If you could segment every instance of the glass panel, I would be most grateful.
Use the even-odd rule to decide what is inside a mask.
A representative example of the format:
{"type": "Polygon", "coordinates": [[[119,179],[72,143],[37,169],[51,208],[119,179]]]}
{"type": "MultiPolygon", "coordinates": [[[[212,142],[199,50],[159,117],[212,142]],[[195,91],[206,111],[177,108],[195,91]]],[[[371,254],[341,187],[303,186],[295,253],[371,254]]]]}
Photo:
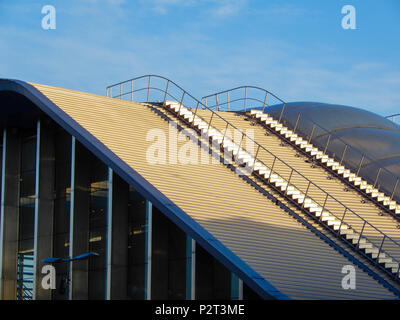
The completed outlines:
{"type": "Polygon", "coordinates": [[[185,299],[186,295],[186,234],[181,230],[163,214],[159,210],[153,206],[152,231],[152,299],[185,299]]]}
{"type": "MultiPolygon", "coordinates": [[[[56,132],[55,143],[55,191],[54,214],[54,218],[53,251],[54,257],[59,257],[64,258],[69,256],[69,243],[70,221],[70,198],[71,166],[71,140],[72,138],[68,133],[61,129],[56,132]]],[[[58,264],[56,269],[57,275],[56,277],[57,289],[53,291],[53,300],[62,300],[67,299],[66,281],[67,271],[67,264],[65,263],[58,264]]]]}
{"type": "Polygon", "coordinates": [[[127,280],[128,278],[127,293],[128,299],[142,300],[145,299],[145,270],[146,266],[145,261],[145,245],[147,228],[146,227],[146,201],[134,188],[130,187],[129,190],[128,215],[128,271],[127,280]]]}
{"type": "Polygon", "coordinates": [[[258,294],[245,284],[243,282],[243,300],[263,300],[258,294]]]}
{"type": "MultiPolygon", "coordinates": [[[[2,194],[2,182],[3,164],[3,135],[1,131],[0,136],[0,198],[2,194]]],[[[2,236],[1,233],[2,228],[1,227],[2,222],[0,218],[0,240],[2,236]]]]}
{"type": "Polygon", "coordinates": [[[89,299],[105,299],[106,263],[107,216],[108,188],[108,179],[107,181],[108,170],[107,166],[93,156],[91,163],[90,197],[89,226],[89,251],[94,252],[99,254],[99,256],[89,259],[89,286],[88,295],[89,299]]]}
{"type": "Polygon", "coordinates": [[[196,299],[202,300],[219,299],[231,299],[231,272],[200,246],[196,243],[196,299]]]}
{"type": "Polygon", "coordinates": [[[22,300],[28,300],[32,299],[33,281],[34,227],[35,205],[35,191],[36,159],[36,136],[25,137],[22,139],[20,165],[21,165],[20,180],[19,218],[18,260],[17,271],[17,299],[22,300]]]}

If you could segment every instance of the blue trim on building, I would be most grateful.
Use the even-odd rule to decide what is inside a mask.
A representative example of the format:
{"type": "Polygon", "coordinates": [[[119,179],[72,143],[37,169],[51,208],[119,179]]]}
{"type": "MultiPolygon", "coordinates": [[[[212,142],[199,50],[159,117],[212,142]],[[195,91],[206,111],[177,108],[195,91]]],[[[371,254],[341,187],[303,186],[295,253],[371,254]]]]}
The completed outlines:
{"type": "MultiPolygon", "coordinates": [[[[28,99],[67,131],[108,166],[112,168],[119,176],[132,186],[143,196],[150,201],[164,214],[212,255],[229,269],[242,279],[245,283],[264,299],[290,299],[288,296],[281,292],[255,271],[246,263],[237,256],[181,209],[145,179],[137,172],[123,161],[102,143],[57,106],[37,89],[28,83],[18,80],[4,79],[0,79],[0,91],[11,91],[22,95],[28,99]]],[[[0,109],[0,116],[7,113],[6,109],[0,109]]]]}

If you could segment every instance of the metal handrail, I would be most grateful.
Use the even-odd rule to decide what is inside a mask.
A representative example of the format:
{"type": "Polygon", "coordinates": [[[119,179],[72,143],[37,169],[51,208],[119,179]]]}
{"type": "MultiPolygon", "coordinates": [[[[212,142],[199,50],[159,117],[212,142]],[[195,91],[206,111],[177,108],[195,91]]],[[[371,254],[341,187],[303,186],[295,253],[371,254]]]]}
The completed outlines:
{"type": "MultiPolygon", "coordinates": [[[[248,101],[256,101],[263,104],[263,108],[270,105],[267,104],[267,100],[268,96],[272,96],[283,104],[285,104],[285,102],[274,94],[263,88],[255,86],[250,86],[246,85],[248,86],[240,86],[230,89],[226,90],[206,96],[202,97],[201,101],[203,102],[204,100],[206,107],[208,98],[215,96],[216,101],[216,105],[209,107],[210,109],[214,107],[218,108],[223,105],[230,105],[230,103],[238,101],[244,101],[244,107],[243,105],[244,112],[246,112],[247,102],[248,101]],[[248,90],[246,89],[253,89],[261,91],[263,91],[265,95],[264,100],[264,101],[255,98],[249,97],[247,95],[248,90]],[[244,88],[245,98],[241,98],[232,100],[230,98],[229,93],[235,91],[239,90],[244,88]],[[227,102],[223,103],[222,104],[218,102],[218,96],[225,94],[226,93],[227,95],[227,102]]],[[[230,111],[230,109],[228,106],[228,111],[230,111]]]]}
{"type": "MultiPolygon", "coordinates": [[[[347,143],[335,133],[328,130],[306,116],[298,114],[295,124],[286,119],[282,119],[285,109],[285,104],[282,100],[282,108],[279,114],[279,117],[275,117],[276,120],[281,121],[295,133],[302,133],[303,137],[313,143],[322,150],[326,150],[327,153],[341,164],[344,164],[358,174],[369,160],[368,165],[375,166],[377,167],[377,172],[375,177],[364,177],[369,183],[382,190],[392,199],[400,201],[400,176],[385,168],[377,165],[376,161],[355,147],[347,143]],[[329,153],[328,146],[333,137],[344,147],[341,155],[330,152],[329,153]],[[360,160],[357,166],[350,165],[350,158],[347,162],[345,156],[349,154],[350,151],[357,154],[360,160]],[[302,120],[308,122],[309,126],[311,130],[309,134],[302,132],[299,128],[299,124],[302,120]],[[390,179],[391,190],[389,190],[379,183],[382,178],[390,179]],[[317,138],[320,138],[326,134],[327,137],[325,146],[315,142],[317,138]],[[316,129],[322,131],[319,135],[312,136],[316,129]]],[[[206,101],[212,97],[216,97],[216,104],[208,107],[211,108],[217,108],[219,111],[223,105],[229,105],[234,101],[229,101],[229,94],[227,94],[227,102],[220,104],[218,99],[221,95],[245,88],[250,88],[264,92],[273,95],[263,88],[252,86],[241,86],[202,97],[202,101],[206,101]]],[[[251,100],[256,100],[262,102],[257,99],[246,96],[235,100],[238,101],[245,101],[243,105],[247,105],[246,101],[251,100]]],[[[263,113],[268,105],[263,104],[262,109],[263,113]]],[[[394,114],[385,118],[400,116],[400,114],[394,114]]],[[[244,112],[247,110],[244,107],[244,112]]],[[[271,113],[270,115],[274,117],[271,113]]]]}
{"type": "Polygon", "coordinates": [[[398,114],[394,114],[387,116],[385,116],[386,119],[390,119],[392,122],[396,123],[395,120],[395,118],[400,116],[400,113],[396,113],[398,114]]]}
{"type": "MultiPolygon", "coordinates": [[[[323,210],[328,210],[332,216],[334,216],[342,223],[347,223],[343,220],[351,214],[360,219],[363,226],[361,233],[356,231],[353,226],[351,226],[359,235],[359,243],[362,238],[366,239],[377,247],[380,247],[362,233],[367,225],[383,237],[384,240],[390,241],[400,249],[400,244],[346,206],[334,197],[321,188],[309,179],[261,145],[214,111],[198,100],[170,79],[156,75],[145,75],[111,85],[106,88],[107,96],[114,98],[122,99],[122,97],[132,93],[135,81],[148,78],[148,85],[139,89],[135,92],[147,90],[147,94],[146,103],[155,103],[156,101],[151,102],[150,93],[153,90],[164,93],[163,103],[167,102],[167,96],[172,98],[184,106],[184,100],[187,96],[192,99],[197,107],[187,107],[188,109],[195,110],[194,116],[206,122],[210,125],[215,116],[227,124],[223,137],[224,140],[229,126],[241,133],[241,141],[245,138],[254,143],[257,147],[257,153],[250,155],[254,158],[253,169],[256,161],[262,163],[265,167],[270,169],[270,179],[273,173],[279,175],[284,181],[285,179],[274,169],[276,160],[290,169],[290,177],[295,173],[304,179],[308,182],[307,190],[304,199],[308,198],[318,204],[320,203],[307,194],[310,186],[314,186],[326,196],[324,203],[323,210]],[[325,207],[328,198],[332,199],[343,207],[344,211],[342,218],[338,217],[325,207]],[[268,166],[261,160],[256,157],[262,149],[274,158],[272,167],[268,166]],[[152,78],[162,79],[167,82],[165,88],[154,87],[150,86],[152,78]],[[209,121],[198,115],[197,111],[199,107],[212,113],[209,121]],[[175,97],[169,93],[171,84],[180,90],[182,94],[181,97],[175,97]],[[123,84],[130,84],[130,92],[123,92],[123,84]],[[119,87],[119,95],[112,96],[112,88],[119,87]]],[[[380,252],[385,254],[398,264],[400,275],[400,262],[381,248],[380,252]]],[[[304,194],[302,190],[293,183],[289,181],[287,187],[292,186],[304,194]]],[[[348,243],[357,249],[355,246],[339,233],[340,229],[336,233],[348,243]]],[[[266,90],[259,88],[279,100],[285,103],[281,99],[270,93],[266,90]]],[[[221,130],[213,128],[222,134],[221,130]]],[[[132,94],[130,101],[133,101],[132,94]]],[[[240,148],[239,146],[238,153],[240,148]]]]}

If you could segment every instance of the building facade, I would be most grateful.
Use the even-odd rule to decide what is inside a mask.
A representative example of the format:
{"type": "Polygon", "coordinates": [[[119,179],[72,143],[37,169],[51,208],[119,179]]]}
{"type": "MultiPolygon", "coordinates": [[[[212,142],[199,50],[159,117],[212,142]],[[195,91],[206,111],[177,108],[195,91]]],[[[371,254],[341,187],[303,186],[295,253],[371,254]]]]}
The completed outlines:
{"type": "MultiPolygon", "coordinates": [[[[0,299],[11,299],[264,299],[394,299],[400,296],[398,285],[400,247],[396,212],[400,210],[392,190],[392,196],[379,192],[386,176],[380,168],[374,181],[362,181],[362,160],[355,171],[349,164],[352,147],[345,145],[341,161],[330,148],[338,143],[331,132],[323,135],[316,125],[306,126],[305,117],[296,122],[297,134],[290,130],[287,117],[297,105],[281,106],[277,120],[263,113],[269,94],[264,89],[241,87],[232,90],[244,91],[244,110],[231,109],[236,98],[227,91],[227,110],[218,106],[224,101],[219,93],[214,97],[218,105],[214,112],[170,80],[156,76],[144,76],[113,86],[120,94],[114,97],[110,86],[107,97],[15,80],[0,80],[1,183],[0,250],[0,299]],[[355,286],[344,285],[346,269],[354,274],[355,286]],[[49,270],[55,270],[55,288],[49,289],[49,270]],[[265,98],[254,100],[252,90],[258,90],[265,98]],[[257,109],[253,101],[264,101],[262,109],[257,109]],[[328,137],[325,144],[320,145],[319,137],[328,137]],[[334,170],[345,172],[347,177],[339,176],[334,170]],[[312,153],[320,155],[319,163],[312,153]],[[350,179],[359,183],[351,186],[350,179]],[[266,122],[257,121],[257,115],[266,122]]],[[[268,107],[271,115],[275,107],[268,107]]]]}
{"type": "Polygon", "coordinates": [[[23,128],[7,127],[2,130],[1,161],[2,165],[1,188],[2,201],[1,220],[1,299],[139,299],[228,299],[259,298],[252,290],[164,215],[150,202],[74,138],[47,116],[42,115],[30,123],[26,123],[23,128]],[[49,290],[42,287],[44,259],[50,257],[73,257],[88,252],[93,252],[99,255],[83,260],[54,264],[57,274],[55,290],[49,290]],[[69,285],[66,279],[68,273],[70,278],[69,285]]]}

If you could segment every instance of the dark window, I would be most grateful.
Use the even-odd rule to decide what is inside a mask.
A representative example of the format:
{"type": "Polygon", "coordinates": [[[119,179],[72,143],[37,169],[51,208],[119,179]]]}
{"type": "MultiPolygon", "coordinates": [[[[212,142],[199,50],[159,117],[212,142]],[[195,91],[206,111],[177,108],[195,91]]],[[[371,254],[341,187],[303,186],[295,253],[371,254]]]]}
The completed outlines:
{"type": "Polygon", "coordinates": [[[26,299],[32,299],[33,289],[33,267],[34,233],[35,199],[36,156],[36,137],[27,133],[22,139],[21,146],[20,171],[20,188],[19,211],[18,255],[17,276],[17,299],[23,300],[26,299]]]}
{"type": "Polygon", "coordinates": [[[263,300],[258,294],[245,284],[243,284],[243,300],[263,300]]]}
{"type": "Polygon", "coordinates": [[[145,299],[145,272],[146,268],[145,259],[145,247],[147,230],[146,221],[146,201],[137,191],[130,187],[129,190],[128,215],[128,278],[127,295],[129,299],[141,300],[145,299]]]}
{"type": "Polygon", "coordinates": [[[106,269],[106,259],[107,253],[106,249],[107,245],[107,217],[108,195],[108,169],[106,165],[92,155],[91,165],[90,192],[89,223],[89,251],[100,255],[89,259],[89,291],[88,293],[89,299],[105,299],[106,269]]]}
{"type": "Polygon", "coordinates": [[[231,272],[200,246],[196,244],[196,299],[202,300],[209,299],[231,299],[231,272]]]}
{"type": "MultiPolygon", "coordinates": [[[[56,133],[55,142],[55,190],[54,213],[54,234],[53,251],[54,257],[59,257],[64,258],[69,256],[70,214],[70,202],[71,166],[71,143],[72,137],[65,131],[59,128],[56,133]]],[[[53,299],[58,300],[63,299],[67,299],[66,281],[67,265],[66,263],[59,263],[56,268],[57,272],[57,290],[53,290],[53,299]]]]}
{"type": "Polygon", "coordinates": [[[156,208],[153,205],[153,215],[152,220],[153,224],[152,233],[152,282],[151,299],[186,299],[186,234],[181,230],[156,208]]]}

